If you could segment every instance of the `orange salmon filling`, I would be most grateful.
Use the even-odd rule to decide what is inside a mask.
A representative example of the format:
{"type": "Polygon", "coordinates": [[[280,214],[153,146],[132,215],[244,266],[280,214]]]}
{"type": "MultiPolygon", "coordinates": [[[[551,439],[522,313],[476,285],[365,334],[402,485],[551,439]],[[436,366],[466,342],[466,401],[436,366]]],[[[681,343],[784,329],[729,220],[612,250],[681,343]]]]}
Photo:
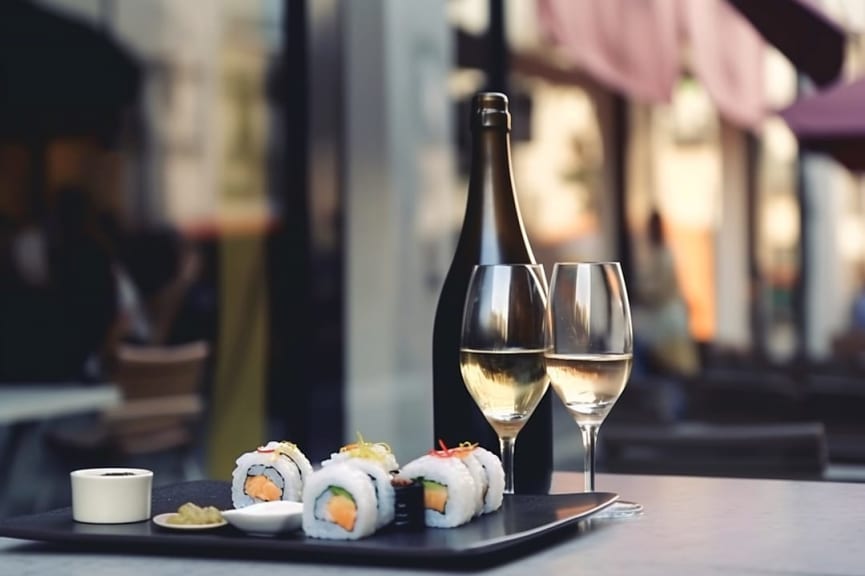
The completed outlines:
{"type": "Polygon", "coordinates": [[[354,528],[357,516],[357,510],[355,502],[351,499],[342,495],[332,495],[327,504],[327,510],[332,522],[349,532],[354,528]]]}
{"type": "Polygon", "coordinates": [[[264,475],[258,475],[254,476],[249,476],[246,480],[244,486],[244,492],[253,498],[264,501],[273,501],[280,500],[282,496],[282,491],[277,485],[264,475]]]}
{"type": "Polygon", "coordinates": [[[425,508],[437,511],[444,515],[448,498],[448,490],[446,486],[434,482],[424,481],[424,500],[425,508]]]}

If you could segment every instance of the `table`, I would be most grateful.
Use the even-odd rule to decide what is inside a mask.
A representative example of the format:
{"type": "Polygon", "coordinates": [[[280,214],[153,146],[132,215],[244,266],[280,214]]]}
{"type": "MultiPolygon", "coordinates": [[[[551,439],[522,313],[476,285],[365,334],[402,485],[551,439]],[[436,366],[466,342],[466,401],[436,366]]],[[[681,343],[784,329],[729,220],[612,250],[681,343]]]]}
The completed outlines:
{"type": "MultiPolygon", "coordinates": [[[[865,573],[865,550],[861,536],[865,522],[865,485],[823,482],[646,476],[598,475],[598,488],[613,491],[644,504],[646,512],[641,518],[622,520],[593,520],[589,529],[573,538],[483,573],[489,576],[517,576],[555,574],[620,575],[753,575],[816,574],[849,575],[865,573]]],[[[248,573],[253,562],[238,560],[103,555],[56,551],[42,545],[0,538],[0,565],[4,574],[57,574],[91,576],[95,573],[138,575],[216,576],[248,573]]],[[[427,575],[437,572],[390,568],[284,563],[255,561],[256,573],[319,576],[353,574],[427,575]]],[[[577,490],[582,484],[582,474],[557,473],[553,491],[577,490]]]]}
{"type": "Polygon", "coordinates": [[[115,406],[121,401],[121,394],[117,386],[110,384],[86,385],[75,383],[60,383],[44,384],[0,384],[0,425],[11,425],[23,423],[43,421],[48,419],[100,410],[115,406]]]}
{"type": "Polygon", "coordinates": [[[108,383],[104,384],[86,385],[78,383],[59,383],[9,384],[3,383],[0,387],[0,426],[9,426],[4,442],[0,442],[0,460],[8,465],[9,469],[0,475],[0,515],[8,505],[7,489],[11,485],[23,442],[27,435],[33,432],[38,425],[46,421],[61,417],[95,412],[118,405],[123,397],[117,385],[108,383]]]}

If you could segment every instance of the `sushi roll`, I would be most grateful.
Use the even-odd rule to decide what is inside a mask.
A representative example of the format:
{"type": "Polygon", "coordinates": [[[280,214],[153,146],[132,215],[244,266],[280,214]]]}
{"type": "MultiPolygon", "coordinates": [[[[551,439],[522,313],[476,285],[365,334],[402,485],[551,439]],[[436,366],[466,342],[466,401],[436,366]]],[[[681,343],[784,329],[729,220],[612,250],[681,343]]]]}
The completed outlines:
{"type": "Polygon", "coordinates": [[[394,488],[391,482],[391,475],[381,460],[359,456],[352,457],[335,460],[331,459],[322,462],[322,468],[338,465],[345,465],[356,468],[366,474],[373,484],[375,501],[377,512],[376,529],[381,528],[391,523],[394,518],[394,505],[395,499],[394,488]]]}
{"type": "Polygon", "coordinates": [[[331,454],[329,461],[344,461],[356,458],[377,461],[387,472],[396,473],[399,469],[399,465],[389,445],[385,443],[381,442],[374,443],[365,441],[359,432],[357,442],[343,446],[338,452],[331,454]]]}
{"type": "Polygon", "coordinates": [[[475,507],[474,516],[481,516],[484,512],[485,497],[488,491],[488,481],[486,472],[483,466],[473,452],[474,446],[458,449],[454,455],[458,458],[467,469],[472,477],[475,487],[475,507]]]}
{"type": "Polygon", "coordinates": [[[502,506],[505,483],[505,478],[503,466],[499,457],[485,448],[477,446],[472,451],[473,457],[478,460],[483,468],[487,482],[487,488],[484,494],[483,509],[484,514],[496,511],[502,506]]]}
{"type": "Polygon", "coordinates": [[[260,502],[281,500],[300,501],[304,483],[312,474],[312,467],[305,455],[291,442],[271,442],[253,451],[243,454],[238,458],[232,476],[232,502],[235,508],[241,508],[260,502]]]}
{"type": "Polygon", "coordinates": [[[351,540],[363,538],[375,532],[378,513],[376,505],[374,484],[367,475],[357,467],[344,463],[333,463],[315,472],[304,487],[303,494],[303,511],[302,528],[306,535],[314,538],[351,540]]]}
{"type": "Polygon", "coordinates": [[[417,531],[425,528],[424,488],[420,480],[415,480],[396,475],[391,481],[394,492],[394,518],[393,525],[395,529],[405,531],[417,531]]]}
{"type": "Polygon", "coordinates": [[[408,478],[422,481],[424,488],[425,523],[428,527],[454,527],[459,526],[471,520],[477,509],[477,501],[478,493],[476,484],[466,465],[448,449],[444,451],[434,451],[409,463],[402,468],[400,474],[408,478]]]}

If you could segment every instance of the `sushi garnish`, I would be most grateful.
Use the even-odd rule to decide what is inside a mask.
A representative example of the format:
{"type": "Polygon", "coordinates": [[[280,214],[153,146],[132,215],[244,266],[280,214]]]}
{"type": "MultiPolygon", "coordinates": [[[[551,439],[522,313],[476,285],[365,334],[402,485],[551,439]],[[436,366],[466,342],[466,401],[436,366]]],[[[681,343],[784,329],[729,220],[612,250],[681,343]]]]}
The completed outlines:
{"type": "Polygon", "coordinates": [[[277,453],[287,456],[291,457],[292,454],[297,452],[299,449],[296,444],[286,441],[282,441],[277,443],[274,449],[277,453]]]}
{"type": "Polygon", "coordinates": [[[305,474],[303,469],[298,463],[294,456],[299,453],[299,448],[293,443],[287,441],[283,441],[272,445],[258,447],[256,451],[261,454],[271,454],[271,463],[281,457],[287,458],[295,467],[302,480],[304,480],[305,474]]]}
{"type": "Polygon", "coordinates": [[[478,447],[478,443],[465,442],[461,442],[457,447],[449,448],[442,439],[439,439],[440,450],[433,449],[429,451],[430,455],[442,458],[452,458],[450,457],[464,458],[478,447]]]}
{"type": "Polygon", "coordinates": [[[393,453],[392,449],[387,443],[379,442],[366,442],[360,432],[357,432],[357,442],[340,447],[339,453],[352,457],[362,458],[370,460],[375,460],[384,463],[393,453]]]}
{"type": "Polygon", "coordinates": [[[264,454],[273,454],[275,458],[281,455],[291,458],[292,453],[296,453],[299,449],[296,444],[286,441],[282,441],[277,443],[271,443],[266,446],[260,446],[255,450],[259,453],[264,454]]]}

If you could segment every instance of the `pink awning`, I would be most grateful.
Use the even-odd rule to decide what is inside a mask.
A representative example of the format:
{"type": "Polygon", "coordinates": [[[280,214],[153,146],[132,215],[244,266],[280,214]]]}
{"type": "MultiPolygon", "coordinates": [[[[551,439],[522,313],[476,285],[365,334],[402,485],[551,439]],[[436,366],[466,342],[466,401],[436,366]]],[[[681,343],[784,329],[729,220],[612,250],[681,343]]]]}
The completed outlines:
{"type": "Polygon", "coordinates": [[[575,64],[609,87],[641,101],[652,102],[668,101],[679,72],[679,53],[676,26],[676,0],[651,0],[635,2],[631,0],[539,0],[538,4],[540,25],[553,41],[562,46],[575,64]]]}
{"type": "Polygon", "coordinates": [[[540,24],[550,39],[563,48],[575,64],[612,89],[643,102],[669,102],[683,64],[683,51],[687,45],[689,68],[705,87],[723,116],[738,126],[750,128],[759,123],[765,112],[762,68],[764,43],[752,26],[723,0],[538,0],[540,24]]]}
{"type": "Polygon", "coordinates": [[[766,111],[764,92],[763,63],[764,43],[749,23],[744,20],[726,1],[715,0],[707,1],[679,0],[680,13],[687,35],[692,70],[705,88],[723,117],[733,124],[743,128],[750,128],[759,125],[766,111]]]}

